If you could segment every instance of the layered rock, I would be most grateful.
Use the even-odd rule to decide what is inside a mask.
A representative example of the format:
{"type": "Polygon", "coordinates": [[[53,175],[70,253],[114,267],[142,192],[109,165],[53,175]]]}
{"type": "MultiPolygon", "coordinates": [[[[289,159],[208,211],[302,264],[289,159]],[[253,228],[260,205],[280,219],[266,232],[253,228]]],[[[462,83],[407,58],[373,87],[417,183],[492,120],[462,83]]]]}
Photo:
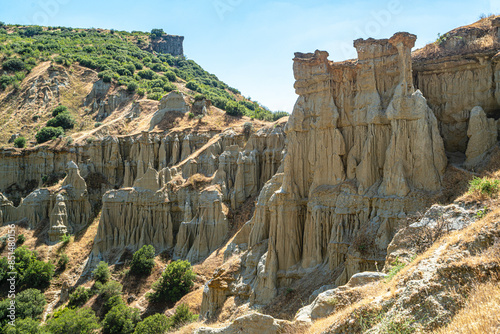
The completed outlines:
{"type": "Polygon", "coordinates": [[[497,122],[492,118],[487,118],[487,117],[484,111],[481,107],[474,107],[471,112],[467,134],[469,141],[467,146],[465,166],[468,168],[473,168],[484,162],[486,156],[498,143],[498,133],[497,122]]]}
{"type": "Polygon", "coordinates": [[[354,273],[375,269],[375,262],[383,262],[386,248],[394,234],[398,219],[425,206],[427,193],[438,192],[447,162],[437,120],[422,94],[413,87],[410,52],[417,37],[407,33],[398,33],[388,40],[358,40],[354,42],[359,58],[357,62],[332,63],[327,60],[328,53],[317,51],[313,54],[297,54],[294,61],[295,87],[299,97],[286,128],[287,140],[287,153],[284,158],[282,173],[276,175],[261,192],[253,218],[235,239],[244,245],[233,245],[229,249],[249,249],[244,256],[239,280],[253,287],[251,301],[261,304],[270,302],[279,289],[317,267],[327,265],[337,275],[331,279],[338,285],[345,284],[354,273]]]}
{"type": "Polygon", "coordinates": [[[178,56],[183,55],[183,45],[184,37],[182,36],[170,35],[166,34],[159,37],[153,37],[151,41],[151,50],[159,53],[170,54],[174,56],[178,56]]]}
{"type": "Polygon", "coordinates": [[[183,114],[189,111],[189,106],[186,102],[183,94],[178,92],[174,91],[163,97],[160,102],[159,109],[153,116],[150,122],[150,131],[154,129],[164,118],[167,114],[172,113],[181,113],[183,114]]]}

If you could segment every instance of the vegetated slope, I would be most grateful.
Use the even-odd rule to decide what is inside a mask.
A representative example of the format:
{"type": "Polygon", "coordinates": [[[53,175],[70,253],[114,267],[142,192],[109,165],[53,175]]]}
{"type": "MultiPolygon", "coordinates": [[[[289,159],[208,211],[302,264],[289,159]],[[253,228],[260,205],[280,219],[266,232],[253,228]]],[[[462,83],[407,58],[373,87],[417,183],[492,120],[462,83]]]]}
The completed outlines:
{"type": "MultiPolygon", "coordinates": [[[[243,98],[239,91],[220,81],[216,76],[205,71],[195,62],[184,57],[145,51],[150,50],[151,34],[147,33],[92,29],[81,29],[8,25],[0,24],[0,117],[2,124],[0,131],[0,142],[5,143],[13,134],[18,133],[32,142],[35,133],[46,125],[47,121],[52,118],[51,112],[58,105],[66,106],[75,122],[73,126],[66,130],[66,134],[89,130],[118,118],[120,111],[140,113],[144,108],[143,116],[156,106],[151,102],[160,100],[167,93],[178,90],[195,100],[209,99],[213,106],[234,116],[246,116],[259,119],[274,120],[286,114],[274,114],[257,103],[243,98]],[[100,79],[104,85],[92,87],[100,79]]],[[[134,124],[124,131],[124,122],[112,128],[116,134],[134,130],[134,124]]]]}

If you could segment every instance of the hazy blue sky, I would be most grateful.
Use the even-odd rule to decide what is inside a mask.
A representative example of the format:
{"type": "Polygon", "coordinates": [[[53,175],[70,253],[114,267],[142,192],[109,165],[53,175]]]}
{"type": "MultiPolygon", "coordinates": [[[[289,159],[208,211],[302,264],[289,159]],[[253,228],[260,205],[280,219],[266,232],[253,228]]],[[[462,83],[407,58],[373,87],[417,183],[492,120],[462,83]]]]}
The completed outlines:
{"type": "Polygon", "coordinates": [[[456,27],[476,21],[482,13],[500,13],[500,0],[474,0],[470,1],[448,0],[422,0],[418,1],[396,0],[371,1],[359,0],[342,1],[338,0],[267,1],[261,0],[148,0],[144,1],[66,0],[0,0],[0,20],[9,23],[32,24],[89,28],[110,28],[130,31],[134,30],[149,31],[153,28],[163,28],[167,33],[185,36],[184,50],[186,55],[230,85],[240,89],[244,95],[260,102],[273,110],[291,111],[296,99],[293,87],[292,61],[294,52],[311,52],[317,49],[329,51],[331,60],[343,60],[357,56],[351,42],[358,38],[386,38],[399,31],[407,31],[418,35],[417,48],[435,40],[438,33],[444,33],[456,27]]]}

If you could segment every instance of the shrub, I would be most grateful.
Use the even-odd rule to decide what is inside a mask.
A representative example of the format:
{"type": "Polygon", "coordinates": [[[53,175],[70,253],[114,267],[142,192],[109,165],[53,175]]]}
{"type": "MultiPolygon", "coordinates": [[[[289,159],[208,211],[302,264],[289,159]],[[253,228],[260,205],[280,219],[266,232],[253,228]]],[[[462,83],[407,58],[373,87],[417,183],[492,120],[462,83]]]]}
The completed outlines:
{"type": "Polygon", "coordinates": [[[94,312],[88,308],[77,309],[65,308],[62,312],[47,321],[47,328],[51,334],[91,334],[96,332],[96,330],[100,328],[98,320],[94,312]]]}
{"type": "Polygon", "coordinates": [[[163,334],[167,332],[170,328],[173,322],[163,314],[155,314],[146,318],[142,321],[138,323],[135,329],[134,334],[163,334]]]}
{"type": "Polygon", "coordinates": [[[160,36],[164,35],[164,31],[163,29],[159,29],[155,28],[157,29],[152,29],[151,31],[151,35],[154,37],[162,37],[160,36]]]}
{"type": "Polygon", "coordinates": [[[105,283],[109,280],[110,276],[110,272],[109,267],[107,263],[103,261],[101,261],[93,272],[93,273],[95,280],[104,284],[105,283]]]}
{"type": "Polygon", "coordinates": [[[69,258],[67,254],[63,253],[60,257],[57,263],[58,270],[62,271],[66,269],[67,264],[69,263],[69,258]]]}
{"type": "Polygon", "coordinates": [[[114,307],[120,305],[125,304],[123,300],[121,295],[114,295],[104,302],[101,309],[102,314],[105,315],[114,307]]]}
{"type": "Polygon", "coordinates": [[[188,305],[183,303],[177,307],[174,314],[171,318],[173,325],[173,326],[178,327],[185,324],[193,321],[197,319],[197,316],[192,314],[189,309],[188,305]]]}
{"type": "Polygon", "coordinates": [[[140,321],[139,310],[131,308],[123,304],[121,304],[112,308],[107,314],[104,319],[103,324],[103,334],[132,334],[136,325],[140,321]]]}
{"type": "Polygon", "coordinates": [[[111,83],[111,82],[115,75],[113,71],[109,70],[105,70],[98,73],[98,77],[102,79],[104,83],[111,83]]]}
{"type": "Polygon", "coordinates": [[[62,113],[67,112],[68,110],[68,108],[66,106],[60,105],[56,107],[52,112],[52,116],[55,117],[62,113]]]}
{"type": "Polygon", "coordinates": [[[250,134],[253,128],[253,124],[250,122],[245,122],[243,126],[243,130],[244,134],[248,137],[250,134]]]}
{"type": "Polygon", "coordinates": [[[46,303],[45,297],[43,293],[39,290],[35,289],[27,289],[17,294],[15,299],[16,303],[16,318],[31,318],[36,320],[41,319],[46,303]]]}
{"type": "Polygon", "coordinates": [[[188,118],[190,119],[194,118],[194,114],[191,112],[188,113],[188,118]]]}
{"type": "Polygon", "coordinates": [[[244,106],[234,101],[228,101],[226,105],[226,113],[232,116],[243,116],[245,108],[244,106]]]}
{"type": "Polygon", "coordinates": [[[14,141],[14,146],[17,148],[24,148],[26,144],[26,140],[25,137],[21,137],[23,136],[16,138],[14,141]]]}
{"type": "Polygon", "coordinates": [[[186,88],[190,89],[191,90],[196,92],[200,92],[201,94],[201,88],[197,82],[195,81],[190,81],[186,84],[186,88]]]}
{"type": "Polygon", "coordinates": [[[386,278],[386,282],[388,282],[402,270],[405,266],[405,264],[401,262],[400,262],[398,258],[396,258],[396,260],[392,263],[388,273],[388,277],[386,278]]]}
{"type": "Polygon", "coordinates": [[[500,189],[500,180],[496,179],[486,178],[488,177],[482,178],[474,177],[469,183],[469,193],[477,193],[491,197],[497,194],[500,189]]]}
{"type": "Polygon", "coordinates": [[[169,70],[164,73],[164,74],[167,79],[171,82],[175,82],[177,79],[177,75],[176,77],[175,73],[170,70],[169,70]]]}
{"type": "Polygon", "coordinates": [[[50,281],[54,274],[54,265],[50,263],[42,261],[36,260],[29,265],[24,274],[21,282],[23,286],[29,286],[35,288],[44,289],[50,285],[50,281]]]}
{"type": "Polygon", "coordinates": [[[146,70],[142,70],[137,73],[141,78],[149,80],[152,80],[155,76],[156,75],[155,72],[149,69],[144,69],[146,70]]]}
{"type": "Polygon", "coordinates": [[[139,85],[135,82],[131,82],[127,84],[127,90],[130,92],[135,92],[137,90],[138,86],[139,85]]]}
{"type": "Polygon", "coordinates": [[[25,234],[20,234],[19,236],[18,234],[17,241],[17,245],[21,245],[25,242],[26,238],[24,235],[25,234]]]}
{"type": "Polygon", "coordinates": [[[62,235],[60,239],[62,243],[63,247],[64,246],[68,245],[71,240],[71,235],[67,234],[63,234],[65,235],[62,235]]]}
{"type": "Polygon", "coordinates": [[[95,128],[99,127],[104,123],[100,122],[96,122],[94,125],[95,128]]]}
{"type": "Polygon", "coordinates": [[[2,67],[4,70],[9,71],[13,71],[15,72],[24,70],[26,67],[25,63],[20,59],[16,58],[12,58],[3,62],[2,67]]]}
{"type": "Polygon", "coordinates": [[[187,261],[176,261],[169,264],[158,281],[153,284],[154,293],[148,295],[149,299],[154,302],[176,302],[186,294],[187,294],[194,284],[193,282],[196,275],[192,270],[191,264],[187,261]]]}
{"type": "Polygon", "coordinates": [[[153,268],[155,264],[154,260],[155,254],[155,248],[151,245],[145,245],[134,253],[131,263],[130,270],[131,274],[142,275],[150,275],[153,268]]]}
{"type": "Polygon", "coordinates": [[[20,319],[22,318],[16,318],[14,326],[7,324],[4,326],[3,331],[4,334],[46,334],[47,332],[40,327],[40,322],[30,318],[20,319]]]}
{"type": "Polygon", "coordinates": [[[69,295],[69,302],[68,306],[73,308],[82,306],[83,305],[89,300],[91,293],[90,294],[90,289],[88,289],[82,286],[78,286],[75,291],[69,295]]]}
{"type": "Polygon", "coordinates": [[[38,131],[36,135],[35,136],[36,139],[38,144],[40,144],[59,137],[64,135],[64,131],[62,127],[53,127],[47,126],[49,127],[45,127],[38,131]]]}
{"type": "Polygon", "coordinates": [[[100,297],[106,302],[111,298],[115,296],[120,296],[122,291],[123,287],[119,282],[115,281],[110,281],[103,285],[102,286],[99,292],[100,293],[100,297]]]}
{"type": "Polygon", "coordinates": [[[138,88],[137,91],[136,91],[138,95],[142,97],[143,96],[146,94],[146,90],[143,88],[138,88]]]}
{"type": "Polygon", "coordinates": [[[156,100],[158,101],[162,99],[163,95],[163,93],[157,92],[152,92],[154,93],[148,94],[147,98],[152,100],[156,100]]]}
{"type": "Polygon", "coordinates": [[[207,98],[202,94],[196,94],[194,98],[195,101],[201,101],[207,98]]]}

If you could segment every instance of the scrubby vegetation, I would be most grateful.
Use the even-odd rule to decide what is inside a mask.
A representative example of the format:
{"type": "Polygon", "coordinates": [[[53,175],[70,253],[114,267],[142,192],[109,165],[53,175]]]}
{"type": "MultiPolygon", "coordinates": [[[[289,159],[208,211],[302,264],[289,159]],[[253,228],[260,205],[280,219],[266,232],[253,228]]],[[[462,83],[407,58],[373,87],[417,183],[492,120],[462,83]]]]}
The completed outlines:
{"type": "Polygon", "coordinates": [[[137,275],[149,275],[154,267],[155,263],[154,261],[155,253],[155,248],[151,245],[145,245],[133,254],[133,258],[131,263],[130,270],[131,273],[137,275]]]}
{"type": "MultiPolygon", "coordinates": [[[[76,64],[98,71],[98,75],[104,82],[120,84],[131,93],[136,93],[154,100],[158,100],[167,93],[176,89],[175,83],[185,82],[192,95],[202,94],[217,107],[227,111],[228,115],[239,116],[245,115],[254,118],[272,121],[288,114],[281,112],[273,113],[258,103],[239,98],[240,92],[221,81],[216,76],[205,71],[194,61],[181,56],[175,57],[168,54],[153,54],[140,48],[146,46],[151,38],[161,37],[164,33],[162,29],[153,29],[151,33],[139,32],[114,31],[109,32],[95,29],[78,29],[31,26],[23,27],[4,25],[2,29],[5,33],[0,34],[0,54],[4,56],[1,65],[5,72],[0,78],[0,89],[4,90],[11,86],[17,88],[24,77],[38,64],[43,61],[52,61],[57,64],[68,66],[76,64]]],[[[51,120],[47,126],[52,127],[60,126],[64,129],[72,129],[69,113],[67,116],[51,120]]],[[[54,118],[67,111],[58,109],[53,114],[54,118]]]]}
{"type": "Polygon", "coordinates": [[[179,260],[169,264],[158,281],[153,284],[154,293],[148,295],[149,300],[153,302],[176,302],[186,294],[187,294],[194,284],[195,275],[189,262],[179,260]]]}

